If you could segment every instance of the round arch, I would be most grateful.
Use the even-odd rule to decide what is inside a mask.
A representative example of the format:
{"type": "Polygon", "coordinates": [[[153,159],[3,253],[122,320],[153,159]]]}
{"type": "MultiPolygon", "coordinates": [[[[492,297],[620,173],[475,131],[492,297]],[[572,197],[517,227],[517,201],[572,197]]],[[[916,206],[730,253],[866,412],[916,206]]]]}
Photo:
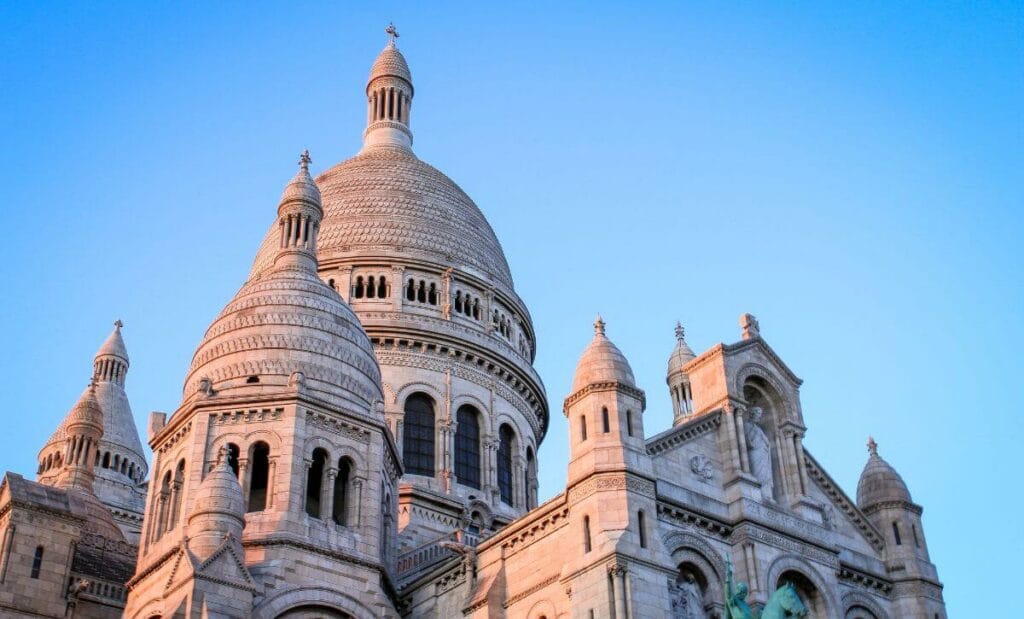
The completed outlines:
{"type": "Polygon", "coordinates": [[[843,615],[843,619],[890,619],[890,615],[882,607],[879,603],[870,596],[864,593],[857,591],[849,591],[842,596],[843,615]]]}
{"type": "Polygon", "coordinates": [[[774,592],[782,583],[782,576],[787,572],[795,572],[807,580],[821,597],[824,604],[826,617],[838,617],[840,605],[836,598],[832,588],[828,585],[826,580],[812,564],[796,554],[786,554],[778,557],[772,562],[767,571],[767,580],[763,583],[765,591],[774,592]]]}
{"type": "Polygon", "coordinates": [[[302,587],[283,592],[267,599],[253,610],[252,618],[257,619],[276,619],[280,617],[313,617],[317,615],[289,615],[288,613],[306,608],[322,609],[339,614],[330,618],[373,619],[379,617],[379,612],[376,612],[360,600],[336,590],[322,587],[302,587]]]}
{"type": "Polygon", "coordinates": [[[533,605],[527,614],[527,619],[556,619],[556,610],[554,604],[548,600],[541,600],[533,605]]]}
{"type": "Polygon", "coordinates": [[[770,389],[758,388],[764,393],[776,410],[789,419],[799,420],[795,403],[796,397],[792,390],[785,385],[774,372],[757,363],[748,363],[737,371],[735,381],[735,391],[745,399],[744,390],[753,379],[759,379],[770,389]]]}

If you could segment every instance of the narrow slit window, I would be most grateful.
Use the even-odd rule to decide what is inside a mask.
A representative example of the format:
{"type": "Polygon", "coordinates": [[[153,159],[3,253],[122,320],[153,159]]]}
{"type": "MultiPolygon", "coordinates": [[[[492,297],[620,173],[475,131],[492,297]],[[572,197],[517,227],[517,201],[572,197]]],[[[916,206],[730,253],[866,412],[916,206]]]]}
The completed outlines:
{"type": "Polygon", "coordinates": [[[896,545],[902,545],[901,537],[899,529],[898,523],[894,521],[892,525],[893,532],[896,545]]]}
{"type": "Polygon", "coordinates": [[[602,424],[604,433],[610,433],[610,426],[609,413],[607,408],[603,406],[602,411],[602,424]]]}
{"type": "Polygon", "coordinates": [[[41,567],[44,551],[44,547],[40,545],[36,547],[31,568],[31,579],[38,579],[40,575],[41,567]]]}

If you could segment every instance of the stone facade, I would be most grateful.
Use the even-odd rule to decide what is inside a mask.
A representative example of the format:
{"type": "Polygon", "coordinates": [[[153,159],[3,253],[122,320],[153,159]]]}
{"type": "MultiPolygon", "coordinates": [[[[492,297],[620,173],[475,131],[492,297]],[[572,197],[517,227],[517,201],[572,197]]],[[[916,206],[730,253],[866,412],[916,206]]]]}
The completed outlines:
{"type": "Polygon", "coordinates": [[[185,376],[182,401],[173,414],[153,413],[148,424],[153,466],[144,460],[124,390],[128,359],[119,325],[95,358],[93,383],[41,451],[38,483],[9,472],[0,486],[0,607],[7,616],[86,617],[331,617],[688,618],[723,617],[727,566],[749,585],[748,603],[760,607],[780,584],[792,583],[813,617],[945,619],[941,585],[928,553],[919,505],[873,441],[855,501],[843,492],[802,444],[806,428],[797,377],[767,344],[753,315],[741,316],[742,339],[694,354],[679,325],[665,376],[673,405],[673,427],[657,433],[645,427],[646,396],[599,317],[563,404],[571,446],[566,489],[537,506],[537,449],[549,426],[547,395],[533,365],[537,342],[526,304],[518,297],[500,244],[480,210],[456,184],[412,153],[412,73],[392,37],[370,71],[363,150],[312,179],[308,152],[285,190],[247,280],[205,333],[185,376]]]}

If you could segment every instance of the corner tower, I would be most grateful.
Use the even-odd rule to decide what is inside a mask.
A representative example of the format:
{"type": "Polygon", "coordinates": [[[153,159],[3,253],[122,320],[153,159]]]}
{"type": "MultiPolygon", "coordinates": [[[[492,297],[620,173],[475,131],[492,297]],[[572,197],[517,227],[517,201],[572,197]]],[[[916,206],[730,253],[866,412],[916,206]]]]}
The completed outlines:
{"type": "MultiPolygon", "coordinates": [[[[386,421],[403,454],[404,473],[399,500],[400,552],[412,550],[449,532],[498,528],[536,505],[537,449],[548,427],[548,407],[544,386],[533,365],[537,342],[529,310],[517,294],[502,247],[479,207],[450,178],[417,157],[412,148],[411,114],[414,91],[412,74],[397,41],[397,31],[388,28],[389,39],[372,66],[366,85],[367,119],[363,147],[356,156],[326,170],[317,177],[324,209],[317,250],[320,277],[351,305],[370,338],[382,372],[386,421]]],[[[254,277],[272,267],[276,235],[270,231],[252,268],[254,277]]]]}

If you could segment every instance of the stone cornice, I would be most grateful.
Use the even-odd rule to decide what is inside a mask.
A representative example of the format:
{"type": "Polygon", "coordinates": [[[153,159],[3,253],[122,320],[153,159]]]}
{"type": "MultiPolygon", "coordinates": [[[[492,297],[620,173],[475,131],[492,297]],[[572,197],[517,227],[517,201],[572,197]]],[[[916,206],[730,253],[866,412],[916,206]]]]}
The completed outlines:
{"type": "Polygon", "coordinates": [[[836,571],[837,578],[843,583],[874,593],[887,596],[891,593],[894,584],[888,579],[861,570],[842,562],[836,571]]]}
{"type": "Polygon", "coordinates": [[[654,456],[690,441],[709,432],[717,431],[721,424],[721,411],[696,416],[690,420],[652,437],[646,441],[646,450],[648,454],[654,456]]]}
{"type": "Polygon", "coordinates": [[[918,515],[923,514],[923,507],[912,502],[896,500],[897,501],[884,501],[867,506],[862,510],[864,514],[869,515],[885,509],[901,509],[913,512],[918,515]]]}
{"type": "Polygon", "coordinates": [[[861,511],[832,478],[827,473],[805,447],[804,452],[804,458],[805,468],[811,478],[818,484],[821,489],[841,510],[874,549],[878,552],[883,552],[885,545],[884,538],[868,519],[866,513],[861,511]]]}
{"type": "Polygon", "coordinates": [[[569,395],[565,400],[563,406],[563,411],[564,415],[568,416],[568,411],[570,407],[591,393],[610,391],[620,391],[641,401],[641,413],[646,407],[646,400],[644,391],[638,388],[619,381],[605,381],[607,382],[591,383],[584,387],[569,395]]]}
{"type": "Polygon", "coordinates": [[[799,388],[803,381],[797,376],[773,350],[762,337],[758,336],[747,340],[743,340],[733,344],[723,344],[723,350],[728,354],[732,354],[741,352],[747,349],[757,347],[778,367],[795,388],[799,388]]]}

